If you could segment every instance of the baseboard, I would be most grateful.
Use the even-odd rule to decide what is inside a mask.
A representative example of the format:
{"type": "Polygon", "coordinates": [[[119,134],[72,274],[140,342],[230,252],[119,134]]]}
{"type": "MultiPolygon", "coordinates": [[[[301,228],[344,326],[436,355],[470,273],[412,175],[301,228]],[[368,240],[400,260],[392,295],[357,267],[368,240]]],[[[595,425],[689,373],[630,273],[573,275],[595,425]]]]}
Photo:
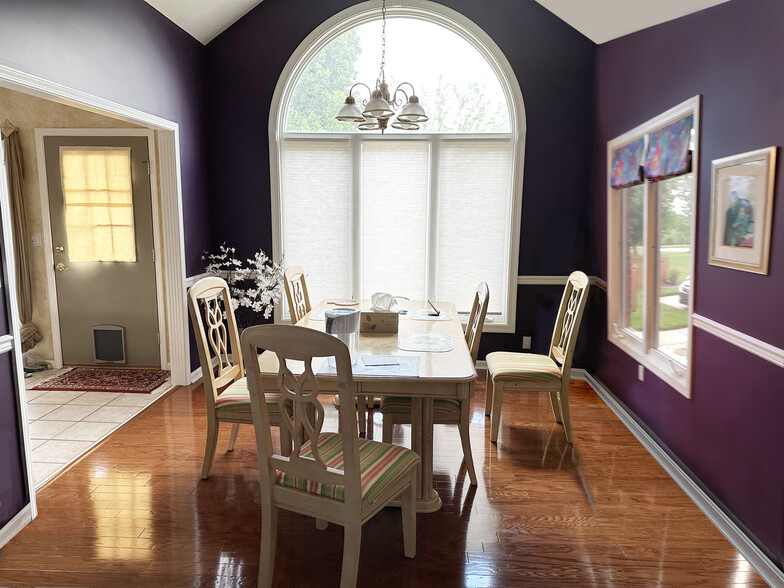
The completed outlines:
{"type": "Polygon", "coordinates": [[[0,548],[4,547],[14,536],[33,520],[32,513],[32,506],[29,502],[25,507],[4,526],[0,531],[0,548]]]}
{"type": "Polygon", "coordinates": [[[657,441],[650,436],[637,422],[626,408],[600,381],[583,370],[572,370],[572,379],[578,379],[576,372],[581,371],[584,378],[621,421],[678,485],[685,492],[716,527],[747,560],[750,564],[770,586],[784,586],[784,572],[768,557],[754,543],[694,481],[670,456],[657,441]]]}
{"type": "Polygon", "coordinates": [[[194,384],[199,382],[202,378],[202,368],[200,365],[199,367],[192,371],[190,375],[189,382],[190,384],[194,384]]]}

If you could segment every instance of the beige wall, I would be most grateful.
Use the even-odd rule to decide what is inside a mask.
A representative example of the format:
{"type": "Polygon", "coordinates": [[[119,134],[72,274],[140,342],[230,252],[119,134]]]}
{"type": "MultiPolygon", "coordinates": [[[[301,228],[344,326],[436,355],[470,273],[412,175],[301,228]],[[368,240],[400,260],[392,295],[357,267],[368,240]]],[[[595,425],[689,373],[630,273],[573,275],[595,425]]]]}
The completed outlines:
{"type": "MultiPolygon", "coordinates": [[[[7,119],[18,128],[23,155],[24,192],[29,234],[32,240],[34,234],[43,234],[43,226],[38,176],[37,154],[35,148],[35,128],[141,128],[129,123],[0,87],[0,122],[7,119]]],[[[34,352],[49,360],[53,359],[53,351],[50,314],[50,306],[46,278],[46,267],[43,247],[30,244],[29,251],[33,297],[33,320],[42,335],[42,340],[34,347],[34,352]]]]}

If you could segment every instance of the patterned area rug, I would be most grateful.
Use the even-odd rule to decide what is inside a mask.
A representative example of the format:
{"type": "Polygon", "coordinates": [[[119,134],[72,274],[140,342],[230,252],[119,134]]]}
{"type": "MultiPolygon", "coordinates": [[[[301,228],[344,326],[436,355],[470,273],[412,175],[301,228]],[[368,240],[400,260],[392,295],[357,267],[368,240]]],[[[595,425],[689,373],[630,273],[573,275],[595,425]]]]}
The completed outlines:
{"type": "Polygon", "coordinates": [[[170,375],[169,371],[143,368],[91,367],[76,367],[62,374],[31,388],[35,390],[95,391],[107,392],[150,393],[169,379],[170,375]]]}

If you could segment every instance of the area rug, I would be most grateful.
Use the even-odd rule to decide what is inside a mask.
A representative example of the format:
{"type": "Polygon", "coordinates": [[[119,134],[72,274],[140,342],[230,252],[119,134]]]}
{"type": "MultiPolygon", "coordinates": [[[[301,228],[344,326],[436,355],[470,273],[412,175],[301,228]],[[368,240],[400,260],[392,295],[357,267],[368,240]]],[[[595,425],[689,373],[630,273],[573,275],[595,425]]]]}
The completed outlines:
{"type": "Polygon", "coordinates": [[[35,390],[81,391],[90,391],[128,393],[150,393],[168,380],[170,376],[170,372],[157,369],[135,368],[96,367],[76,367],[62,374],[31,388],[35,390]]]}

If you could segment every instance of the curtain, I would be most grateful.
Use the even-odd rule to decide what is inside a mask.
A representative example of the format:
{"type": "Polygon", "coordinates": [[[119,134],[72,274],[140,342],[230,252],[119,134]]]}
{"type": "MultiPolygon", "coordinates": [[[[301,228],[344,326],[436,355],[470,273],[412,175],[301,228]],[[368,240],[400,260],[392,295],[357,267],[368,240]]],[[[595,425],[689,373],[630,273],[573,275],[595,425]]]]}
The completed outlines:
{"type": "Polygon", "coordinates": [[[23,177],[22,154],[18,131],[7,119],[2,126],[2,137],[5,143],[4,151],[13,224],[13,235],[16,264],[16,285],[21,323],[21,343],[22,351],[27,351],[36,345],[41,339],[38,329],[32,322],[33,308],[32,291],[30,275],[31,271],[28,259],[27,246],[29,242],[22,183],[23,177]]]}
{"type": "Polygon", "coordinates": [[[615,189],[620,189],[633,186],[638,185],[643,183],[643,178],[641,165],[642,161],[645,138],[641,138],[614,151],[611,172],[611,187],[615,189]]]}
{"type": "Polygon", "coordinates": [[[691,154],[689,147],[694,115],[690,115],[650,134],[647,153],[644,165],[646,175],[649,181],[658,181],[691,172],[691,154]]]}

